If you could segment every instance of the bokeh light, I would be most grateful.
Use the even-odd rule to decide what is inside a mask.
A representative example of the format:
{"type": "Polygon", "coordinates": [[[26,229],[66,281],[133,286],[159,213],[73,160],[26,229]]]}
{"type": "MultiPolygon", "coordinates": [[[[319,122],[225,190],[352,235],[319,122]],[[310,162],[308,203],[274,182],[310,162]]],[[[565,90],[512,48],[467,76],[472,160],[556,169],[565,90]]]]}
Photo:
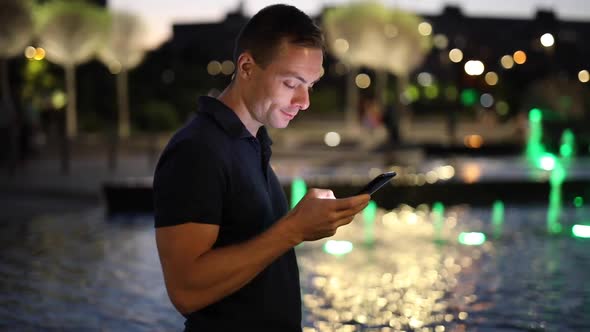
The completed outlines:
{"type": "Polygon", "coordinates": [[[472,148],[477,149],[475,148],[480,148],[483,144],[483,138],[482,136],[477,134],[472,134],[474,135],[468,135],[464,137],[464,143],[466,147],[472,148]]]}
{"type": "Polygon", "coordinates": [[[485,68],[484,64],[481,61],[477,60],[470,60],[465,63],[464,67],[465,71],[468,75],[475,76],[481,75],[484,72],[485,68]]]}
{"type": "Polygon", "coordinates": [[[353,249],[353,245],[351,242],[347,241],[328,240],[324,245],[324,250],[325,252],[330,254],[339,256],[340,255],[344,255],[351,252],[353,249]]]}
{"type": "Polygon", "coordinates": [[[26,58],[31,59],[35,56],[36,52],[36,51],[35,47],[31,46],[29,46],[25,48],[24,54],[26,58]]]}
{"type": "Polygon", "coordinates": [[[422,72],[418,74],[417,78],[417,82],[421,85],[425,87],[432,85],[433,81],[433,75],[427,72],[422,72]]]}
{"type": "Polygon", "coordinates": [[[463,58],[463,53],[460,49],[456,48],[455,48],[449,51],[449,58],[452,62],[457,63],[461,62],[463,58]]]}
{"type": "Polygon", "coordinates": [[[579,70],[578,77],[579,81],[583,83],[586,83],[590,81],[590,72],[587,70],[581,70],[580,72],[579,70]]]}
{"type": "Polygon", "coordinates": [[[459,243],[463,244],[464,245],[472,245],[474,246],[483,244],[485,242],[486,238],[484,234],[480,232],[462,232],[461,234],[460,232],[458,239],[459,243]]]}
{"type": "Polygon", "coordinates": [[[574,225],[572,228],[572,233],[575,237],[584,238],[590,238],[590,226],[586,225],[574,225]]]}
{"type": "Polygon", "coordinates": [[[39,47],[35,49],[35,56],[34,54],[33,59],[38,60],[43,60],[45,58],[46,54],[46,53],[45,49],[39,47]]]}
{"type": "Polygon", "coordinates": [[[501,100],[496,103],[496,111],[499,115],[503,116],[508,114],[509,110],[509,106],[507,102],[502,100],[501,100]]]}
{"type": "Polygon", "coordinates": [[[495,72],[491,71],[485,74],[484,78],[487,84],[491,86],[495,86],[497,84],[499,79],[497,74],[495,72]]]}
{"type": "Polygon", "coordinates": [[[550,171],[554,169],[555,167],[556,161],[556,157],[551,154],[547,153],[540,157],[540,167],[546,171],[550,171]]]}
{"type": "Polygon", "coordinates": [[[327,146],[334,147],[338,146],[340,144],[341,140],[340,134],[336,132],[327,132],[324,137],[324,141],[327,146]]]}
{"type": "Polygon", "coordinates": [[[207,66],[207,71],[209,74],[210,75],[214,76],[220,74],[222,69],[222,66],[220,62],[215,60],[211,61],[210,61],[207,66]]]}
{"type": "Polygon", "coordinates": [[[339,54],[343,54],[347,52],[349,48],[349,44],[347,40],[342,38],[339,38],[335,40],[334,43],[333,48],[334,46],[334,51],[339,54]]]}
{"type": "Polygon", "coordinates": [[[418,30],[420,34],[424,36],[428,36],[432,34],[432,26],[430,23],[426,22],[423,22],[418,25],[418,30]]]}
{"type": "Polygon", "coordinates": [[[433,39],[433,43],[436,48],[441,49],[446,49],[448,46],[448,38],[443,34],[436,34],[433,39]]]}
{"type": "Polygon", "coordinates": [[[367,74],[363,73],[356,75],[355,82],[358,88],[364,89],[368,88],[371,84],[371,80],[369,76],[367,74]]]}
{"type": "Polygon", "coordinates": [[[555,41],[554,36],[550,33],[545,33],[540,37],[540,41],[543,46],[545,47],[549,47],[553,46],[555,41]]]}
{"type": "Polygon", "coordinates": [[[461,92],[461,103],[465,106],[469,107],[474,105],[477,102],[478,98],[478,93],[473,89],[466,89],[461,92]]]}
{"type": "Polygon", "coordinates": [[[488,108],[492,106],[494,102],[494,99],[492,95],[488,93],[485,93],[481,95],[480,99],[480,103],[483,107],[488,108]]]}
{"type": "Polygon", "coordinates": [[[521,50],[517,50],[519,51],[514,52],[513,57],[515,63],[520,65],[525,63],[527,59],[527,56],[525,52],[521,50]]]}
{"type": "Polygon", "coordinates": [[[510,55],[503,55],[500,61],[503,68],[507,69],[511,69],[514,65],[514,60],[512,56],[510,55]]]}
{"type": "Polygon", "coordinates": [[[225,60],[221,65],[221,72],[225,75],[231,75],[233,72],[235,68],[235,66],[233,62],[229,60],[225,60]]]}

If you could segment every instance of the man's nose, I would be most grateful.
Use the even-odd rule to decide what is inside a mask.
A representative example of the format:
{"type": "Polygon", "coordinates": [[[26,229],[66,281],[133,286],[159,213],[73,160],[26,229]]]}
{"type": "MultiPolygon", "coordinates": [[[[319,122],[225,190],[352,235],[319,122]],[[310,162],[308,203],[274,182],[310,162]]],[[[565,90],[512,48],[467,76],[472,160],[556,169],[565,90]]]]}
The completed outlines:
{"type": "Polygon", "coordinates": [[[309,96],[309,92],[307,88],[302,86],[298,90],[297,88],[297,92],[295,95],[292,100],[292,104],[297,107],[301,110],[306,110],[310,105],[309,96]]]}

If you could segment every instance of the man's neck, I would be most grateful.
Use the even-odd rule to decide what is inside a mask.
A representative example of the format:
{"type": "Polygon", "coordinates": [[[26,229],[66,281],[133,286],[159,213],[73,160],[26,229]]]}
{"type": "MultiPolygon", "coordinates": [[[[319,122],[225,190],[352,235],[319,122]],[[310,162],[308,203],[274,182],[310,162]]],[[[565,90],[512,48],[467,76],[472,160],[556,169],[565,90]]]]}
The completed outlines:
{"type": "Polygon", "coordinates": [[[256,137],[258,131],[261,126],[261,124],[251,117],[251,113],[250,113],[246,104],[242,98],[240,92],[233,82],[216,98],[232,110],[233,110],[249,132],[255,137],[256,137]]]}

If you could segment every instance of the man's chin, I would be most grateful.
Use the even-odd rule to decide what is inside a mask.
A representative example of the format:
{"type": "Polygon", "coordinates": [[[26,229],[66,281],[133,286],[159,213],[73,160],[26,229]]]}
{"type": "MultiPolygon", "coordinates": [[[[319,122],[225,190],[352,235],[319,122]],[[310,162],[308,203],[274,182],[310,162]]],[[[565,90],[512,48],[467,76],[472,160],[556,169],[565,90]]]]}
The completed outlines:
{"type": "Polygon", "coordinates": [[[270,128],[271,127],[275,129],[283,129],[289,126],[290,120],[285,121],[285,120],[281,121],[278,121],[270,124],[270,128]]]}

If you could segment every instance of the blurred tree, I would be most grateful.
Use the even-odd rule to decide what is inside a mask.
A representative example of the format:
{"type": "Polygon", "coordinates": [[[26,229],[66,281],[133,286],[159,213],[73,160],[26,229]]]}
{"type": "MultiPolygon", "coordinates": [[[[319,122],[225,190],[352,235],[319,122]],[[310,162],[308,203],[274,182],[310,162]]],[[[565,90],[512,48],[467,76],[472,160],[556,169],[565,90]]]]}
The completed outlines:
{"type": "Polygon", "coordinates": [[[7,128],[9,147],[9,162],[11,170],[15,169],[19,151],[18,140],[19,133],[18,122],[14,105],[12,99],[9,78],[9,72],[8,59],[22,53],[25,47],[32,37],[33,29],[33,22],[30,2],[25,0],[2,0],[0,3],[0,70],[2,74],[1,82],[2,88],[2,100],[1,107],[4,114],[0,114],[0,128],[7,128]]]}
{"type": "Polygon", "coordinates": [[[47,59],[64,67],[66,76],[66,84],[67,98],[65,134],[64,157],[62,161],[62,170],[68,173],[69,165],[69,145],[71,140],[77,136],[76,83],[75,71],[76,66],[89,60],[93,57],[104,42],[109,26],[109,15],[105,9],[82,1],[70,0],[56,0],[45,4],[37,8],[36,13],[37,33],[40,46],[46,50],[47,59]]]}
{"type": "MultiPolygon", "coordinates": [[[[406,84],[408,75],[424,61],[432,46],[430,33],[420,33],[419,26],[423,21],[420,17],[410,13],[395,9],[390,9],[376,2],[369,1],[353,3],[349,5],[331,9],[326,12],[324,19],[328,47],[336,57],[351,68],[367,67],[377,72],[376,92],[379,104],[384,102],[387,72],[394,74],[398,77],[398,97],[406,84]]],[[[352,76],[349,85],[349,94],[358,94],[352,76]]],[[[349,70],[349,74],[356,75],[356,70],[349,70]]],[[[349,109],[353,108],[353,104],[349,104],[349,109]]],[[[349,114],[348,119],[355,118],[349,114]]]]}
{"type": "Polygon", "coordinates": [[[118,117],[117,134],[119,138],[126,138],[130,136],[128,85],[128,71],[136,67],[142,61],[146,51],[145,41],[146,33],[145,28],[138,16],[122,12],[116,12],[112,14],[111,27],[105,43],[99,51],[99,58],[109,69],[112,73],[117,75],[118,117]]]}
{"type": "Polygon", "coordinates": [[[77,137],[76,91],[75,70],[76,66],[89,60],[94,56],[104,41],[108,27],[108,14],[104,9],[81,1],[72,1],[58,0],[42,5],[37,11],[37,23],[39,43],[46,51],[47,59],[64,67],[66,75],[67,94],[68,98],[66,116],[66,133],[69,138],[77,137]]]}
{"type": "Polygon", "coordinates": [[[383,30],[388,18],[388,10],[382,5],[375,2],[358,2],[343,6],[336,7],[326,11],[323,19],[328,47],[335,56],[348,67],[347,100],[346,121],[349,126],[356,124],[355,110],[358,104],[358,90],[355,84],[355,78],[358,73],[358,68],[363,66],[373,69],[381,68],[385,51],[384,46],[383,30]]]}
{"type": "Polygon", "coordinates": [[[108,163],[111,170],[116,169],[120,139],[124,139],[130,137],[130,118],[129,103],[128,80],[128,71],[139,65],[143,58],[147,49],[145,45],[145,29],[139,17],[126,12],[116,12],[111,14],[111,26],[106,41],[99,51],[99,59],[109,68],[110,72],[116,75],[117,97],[118,110],[117,113],[117,128],[112,137],[108,163]]]}

